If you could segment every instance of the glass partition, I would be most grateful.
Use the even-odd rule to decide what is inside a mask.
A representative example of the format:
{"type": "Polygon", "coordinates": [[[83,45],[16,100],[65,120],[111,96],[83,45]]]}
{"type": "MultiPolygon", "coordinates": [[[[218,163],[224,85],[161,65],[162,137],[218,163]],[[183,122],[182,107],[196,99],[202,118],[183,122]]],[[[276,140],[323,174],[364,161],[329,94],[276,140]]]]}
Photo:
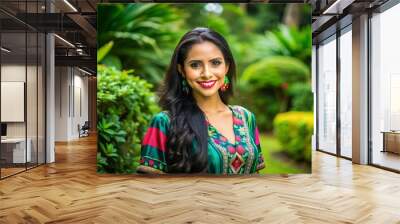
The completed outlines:
{"type": "Polygon", "coordinates": [[[341,31],[341,35],[339,39],[340,43],[340,108],[340,151],[341,155],[348,158],[352,158],[352,34],[351,25],[341,31]]]}
{"type": "Polygon", "coordinates": [[[37,165],[37,159],[38,155],[37,148],[37,136],[38,118],[37,120],[38,112],[37,103],[38,93],[37,83],[38,75],[38,66],[37,68],[38,60],[38,47],[37,49],[38,41],[38,36],[36,32],[27,32],[27,51],[28,55],[27,68],[27,97],[26,101],[27,105],[26,109],[27,113],[27,148],[30,152],[30,159],[27,164],[28,168],[33,167],[37,165]]]}
{"type": "Polygon", "coordinates": [[[0,7],[10,10],[15,10],[11,14],[0,11],[0,44],[1,48],[0,67],[1,95],[0,99],[1,123],[0,166],[0,177],[1,179],[39,165],[45,163],[45,61],[46,57],[45,46],[46,42],[44,34],[32,27],[17,19],[23,17],[25,12],[32,13],[38,13],[43,11],[43,7],[44,1],[31,1],[26,5],[27,1],[1,1],[0,7]]]}
{"type": "Polygon", "coordinates": [[[31,152],[26,150],[26,113],[25,109],[26,89],[26,78],[27,70],[26,61],[27,57],[26,46],[26,32],[2,32],[1,37],[2,52],[1,63],[1,114],[2,134],[1,145],[2,167],[2,178],[22,171],[26,169],[26,162],[30,162],[31,152]]]}
{"type": "Polygon", "coordinates": [[[336,154],[336,36],[334,35],[320,44],[318,48],[318,57],[317,61],[318,65],[318,111],[318,149],[327,152],[336,154]]]}
{"type": "Polygon", "coordinates": [[[400,171],[400,102],[399,98],[400,94],[400,64],[398,61],[398,52],[400,52],[400,46],[398,42],[400,38],[400,32],[396,28],[400,19],[400,5],[397,5],[379,14],[375,14],[371,19],[372,42],[371,54],[372,66],[371,79],[371,119],[372,161],[373,164],[400,171]]]}

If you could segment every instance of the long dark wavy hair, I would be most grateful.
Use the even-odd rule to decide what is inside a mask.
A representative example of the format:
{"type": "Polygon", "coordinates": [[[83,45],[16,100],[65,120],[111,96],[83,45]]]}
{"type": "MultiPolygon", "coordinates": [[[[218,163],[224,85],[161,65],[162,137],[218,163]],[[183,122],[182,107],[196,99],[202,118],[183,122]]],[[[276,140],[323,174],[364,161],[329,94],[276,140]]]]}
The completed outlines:
{"type": "Polygon", "coordinates": [[[207,41],[211,42],[216,45],[223,54],[225,62],[229,67],[227,75],[230,81],[228,89],[223,92],[219,90],[219,95],[224,103],[228,105],[228,98],[233,95],[233,85],[236,78],[236,65],[232,54],[227,42],[219,33],[207,28],[195,28],[184,35],[179,42],[175,49],[168,69],[165,76],[164,82],[159,92],[160,102],[161,107],[168,112],[170,120],[170,127],[168,131],[168,135],[166,159],[168,167],[168,172],[175,173],[192,173],[207,172],[208,158],[208,132],[204,113],[198,106],[192,94],[192,91],[189,85],[189,93],[185,92],[182,85],[183,75],[178,72],[178,65],[183,65],[189,51],[193,45],[207,41]]]}

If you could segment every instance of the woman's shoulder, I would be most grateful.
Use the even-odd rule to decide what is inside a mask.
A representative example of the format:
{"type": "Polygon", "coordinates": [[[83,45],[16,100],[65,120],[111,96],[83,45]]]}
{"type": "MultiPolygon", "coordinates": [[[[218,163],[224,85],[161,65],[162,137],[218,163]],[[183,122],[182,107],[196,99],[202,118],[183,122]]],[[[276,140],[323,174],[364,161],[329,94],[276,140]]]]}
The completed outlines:
{"type": "Polygon", "coordinates": [[[166,111],[162,111],[156,114],[152,117],[151,122],[152,125],[159,124],[163,124],[168,125],[170,121],[169,113],[166,111]]]}
{"type": "Polygon", "coordinates": [[[255,125],[255,123],[256,121],[254,113],[252,112],[248,109],[242,106],[238,105],[233,105],[230,107],[234,109],[233,110],[242,115],[242,116],[248,125],[250,127],[256,126],[255,125]]]}
{"type": "Polygon", "coordinates": [[[246,115],[246,117],[254,116],[254,114],[248,109],[242,106],[238,105],[230,105],[231,108],[240,113],[244,113],[242,114],[246,115]]]}
{"type": "Polygon", "coordinates": [[[167,111],[162,111],[158,113],[153,116],[153,119],[155,119],[168,120],[169,122],[169,112],[167,111]]]}

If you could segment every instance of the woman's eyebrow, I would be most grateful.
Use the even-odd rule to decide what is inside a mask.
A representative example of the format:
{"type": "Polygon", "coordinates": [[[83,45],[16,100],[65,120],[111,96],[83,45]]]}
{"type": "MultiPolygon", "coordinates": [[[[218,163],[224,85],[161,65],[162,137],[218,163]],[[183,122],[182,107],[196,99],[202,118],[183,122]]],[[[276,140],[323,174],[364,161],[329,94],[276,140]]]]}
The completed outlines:
{"type": "Polygon", "coordinates": [[[197,62],[197,63],[201,63],[202,61],[201,60],[193,59],[186,62],[188,63],[197,62]]]}
{"type": "MultiPolygon", "coordinates": [[[[187,63],[194,63],[192,62],[202,63],[202,60],[196,59],[190,59],[192,60],[188,60],[187,63]]],[[[222,57],[215,57],[217,58],[213,58],[208,61],[221,60],[222,60],[222,57]]]]}
{"type": "Polygon", "coordinates": [[[222,60],[222,58],[221,57],[217,57],[212,59],[208,60],[210,61],[217,60],[222,60]]]}

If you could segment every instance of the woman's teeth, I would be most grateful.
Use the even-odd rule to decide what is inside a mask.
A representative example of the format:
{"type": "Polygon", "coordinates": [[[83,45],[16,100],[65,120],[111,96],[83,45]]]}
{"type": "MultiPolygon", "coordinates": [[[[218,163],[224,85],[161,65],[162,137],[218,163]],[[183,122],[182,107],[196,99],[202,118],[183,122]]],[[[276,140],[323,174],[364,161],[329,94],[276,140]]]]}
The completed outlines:
{"type": "Polygon", "coordinates": [[[216,82],[216,80],[212,80],[210,81],[206,81],[198,82],[201,87],[204,88],[209,88],[213,87],[216,82]]]}

